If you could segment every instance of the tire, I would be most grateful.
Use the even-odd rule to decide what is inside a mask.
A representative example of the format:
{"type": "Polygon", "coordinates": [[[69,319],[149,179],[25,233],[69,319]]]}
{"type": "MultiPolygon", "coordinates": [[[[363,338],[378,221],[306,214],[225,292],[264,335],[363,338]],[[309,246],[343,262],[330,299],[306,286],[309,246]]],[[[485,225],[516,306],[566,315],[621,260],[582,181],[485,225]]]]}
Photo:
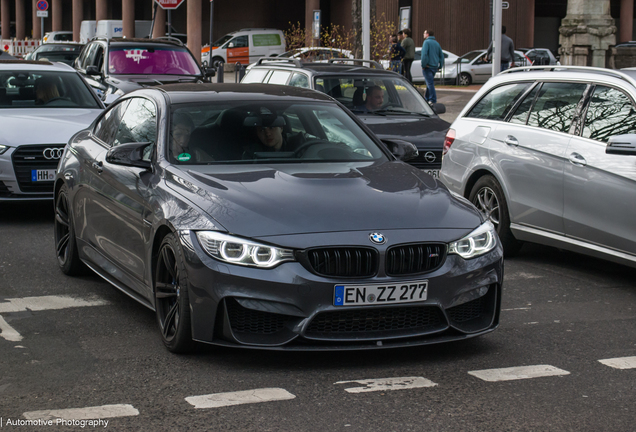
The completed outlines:
{"type": "Polygon", "coordinates": [[[185,267],[182,249],[174,234],[168,234],[163,240],[155,259],[155,273],[154,284],[156,316],[163,342],[167,349],[174,353],[188,353],[194,349],[195,344],[192,338],[189,300],[185,267]]]}
{"type": "Polygon", "coordinates": [[[510,218],[507,203],[501,186],[493,176],[487,175],[480,178],[473,187],[469,196],[469,199],[487,219],[491,221],[495,227],[503,246],[505,256],[508,257],[514,256],[519,250],[522,244],[515,238],[510,229],[510,218]]]}
{"type": "Polygon", "coordinates": [[[470,74],[466,73],[467,72],[463,72],[460,74],[459,81],[459,85],[464,86],[469,86],[472,82],[472,78],[471,78],[470,74]]]}
{"type": "Polygon", "coordinates": [[[219,67],[223,67],[224,63],[225,63],[223,59],[220,57],[214,57],[211,61],[211,66],[217,69],[217,71],[219,67]]]}
{"type": "Polygon", "coordinates": [[[54,234],[56,249],[56,253],[58,264],[63,273],[70,276],[85,274],[87,270],[86,266],[82,263],[79,257],[72,216],[68,195],[68,187],[64,184],[58,192],[55,201],[55,211],[54,234]]]}

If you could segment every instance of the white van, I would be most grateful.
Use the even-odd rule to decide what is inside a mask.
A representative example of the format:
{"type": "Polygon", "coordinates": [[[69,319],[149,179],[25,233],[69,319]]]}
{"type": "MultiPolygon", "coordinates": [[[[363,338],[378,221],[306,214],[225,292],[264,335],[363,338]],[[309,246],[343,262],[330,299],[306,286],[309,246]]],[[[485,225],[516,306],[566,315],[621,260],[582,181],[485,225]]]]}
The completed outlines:
{"type": "MultiPolygon", "coordinates": [[[[95,36],[97,37],[110,38],[123,37],[123,20],[101,20],[97,22],[95,36]]],[[[152,20],[135,20],[135,38],[145,38],[149,36],[152,24],[152,20]]]]}
{"type": "Polygon", "coordinates": [[[80,42],[85,44],[93,38],[96,34],[96,20],[85,20],[81,22],[80,31],[80,42]]]}
{"type": "Polygon", "coordinates": [[[285,38],[282,30],[261,28],[249,28],[230,33],[213,43],[213,48],[212,55],[210,55],[210,47],[203,47],[201,57],[202,63],[205,61],[209,65],[217,67],[224,63],[233,63],[239,62],[244,65],[252,63],[263,57],[275,56],[285,52],[285,38]]]}

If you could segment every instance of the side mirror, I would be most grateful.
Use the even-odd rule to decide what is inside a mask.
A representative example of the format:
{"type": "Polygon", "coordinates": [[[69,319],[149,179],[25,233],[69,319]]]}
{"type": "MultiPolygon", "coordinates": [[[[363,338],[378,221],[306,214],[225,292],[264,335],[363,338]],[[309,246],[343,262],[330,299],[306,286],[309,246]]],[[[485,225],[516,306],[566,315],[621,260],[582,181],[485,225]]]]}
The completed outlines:
{"type": "Polygon", "coordinates": [[[210,78],[214,77],[216,74],[216,69],[213,67],[208,67],[207,65],[203,67],[205,77],[210,78]]]}
{"type": "Polygon", "coordinates": [[[234,44],[232,41],[230,44],[229,42],[228,48],[234,48],[234,44]]]}
{"type": "Polygon", "coordinates": [[[610,137],[609,141],[606,148],[606,154],[627,155],[636,155],[636,134],[624,134],[622,135],[617,135],[610,137]]]}
{"type": "Polygon", "coordinates": [[[119,145],[112,148],[107,152],[106,158],[106,162],[118,165],[130,166],[147,169],[151,168],[151,162],[143,159],[144,153],[148,146],[153,144],[149,142],[144,142],[140,143],[134,142],[119,145]]]}
{"type": "Polygon", "coordinates": [[[409,142],[397,139],[382,139],[382,141],[387,147],[392,154],[398,159],[404,161],[410,160],[416,158],[419,154],[417,147],[413,144],[409,142]]]}
{"type": "Polygon", "coordinates": [[[93,65],[89,66],[87,66],[86,70],[86,74],[89,75],[93,76],[97,75],[101,75],[101,72],[100,72],[98,67],[93,65]]]}
{"type": "Polygon", "coordinates": [[[432,107],[436,114],[442,114],[446,113],[446,109],[444,104],[440,103],[434,103],[432,107]]]}

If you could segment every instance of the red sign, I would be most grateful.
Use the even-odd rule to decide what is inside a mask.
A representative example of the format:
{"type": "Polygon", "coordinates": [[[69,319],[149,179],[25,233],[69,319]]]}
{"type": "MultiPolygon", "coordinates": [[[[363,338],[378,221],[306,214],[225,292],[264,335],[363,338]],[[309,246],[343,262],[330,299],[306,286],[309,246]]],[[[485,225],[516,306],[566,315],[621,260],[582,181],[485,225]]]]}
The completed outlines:
{"type": "Polygon", "coordinates": [[[47,1],[45,0],[41,0],[37,2],[37,9],[41,11],[45,11],[47,10],[49,5],[47,1]]]}
{"type": "Polygon", "coordinates": [[[179,7],[184,1],[185,0],[155,0],[163,9],[168,10],[173,10],[179,7]]]}

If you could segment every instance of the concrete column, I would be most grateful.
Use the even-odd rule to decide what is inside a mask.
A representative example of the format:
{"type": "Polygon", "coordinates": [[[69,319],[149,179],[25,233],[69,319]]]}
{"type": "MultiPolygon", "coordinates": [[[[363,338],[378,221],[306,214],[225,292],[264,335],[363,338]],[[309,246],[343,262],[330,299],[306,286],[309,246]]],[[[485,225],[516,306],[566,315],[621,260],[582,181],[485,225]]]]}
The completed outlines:
{"type": "Polygon", "coordinates": [[[96,21],[104,20],[107,19],[107,7],[108,5],[107,0],[96,0],[96,21]]]}
{"type": "Polygon", "coordinates": [[[80,34],[81,22],[83,19],[83,0],[72,0],[72,21],[73,41],[80,41],[80,34]]]}
{"type": "Polygon", "coordinates": [[[618,42],[626,42],[632,40],[633,30],[634,0],[621,0],[620,11],[620,31],[619,38],[618,42]]]}
{"type": "Polygon", "coordinates": [[[25,39],[26,33],[25,31],[26,25],[25,9],[24,0],[15,0],[16,18],[16,39],[21,40],[25,39]]]}
{"type": "Polygon", "coordinates": [[[0,16],[2,26],[1,35],[1,39],[10,39],[10,5],[9,0],[0,0],[0,16]]]}
{"type": "Polygon", "coordinates": [[[305,0],[305,40],[306,46],[320,46],[319,39],[315,40],[313,37],[313,10],[320,10],[320,0],[305,0]]]}
{"type": "Polygon", "coordinates": [[[38,0],[32,0],[32,21],[33,35],[33,39],[41,39],[42,37],[41,26],[41,18],[37,16],[37,4],[38,0]]]}
{"type": "MultiPolygon", "coordinates": [[[[52,0],[51,9],[52,31],[62,31],[62,21],[63,15],[62,0],[52,0]]],[[[75,0],[74,0],[72,5],[75,5],[75,0]]],[[[75,9],[75,6],[72,7],[75,9]]],[[[80,4],[81,6],[81,1],[80,4]]],[[[78,40],[80,39],[75,39],[78,40]]]]}
{"type": "Polygon", "coordinates": [[[202,19],[202,7],[201,0],[187,0],[187,31],[188,47],[194,56],[198,63],[200,63],[201,57],[202,25],[201,23],[202,19]]]}
{"type": "Polygon", "coordinates": [[[135,31],[134,0],[122,0],[122,10],[123,32],[123,36],[127,38],[135,38],[135,31]]]}
{"type": "Polygon", "coordinates": [[[161,37],[165,35],[166,23],[166,11],[161,7],[157,5],[157,10],[155,20],[155,24],[154,24],[152,37],[154,38],[161,37]]]}

